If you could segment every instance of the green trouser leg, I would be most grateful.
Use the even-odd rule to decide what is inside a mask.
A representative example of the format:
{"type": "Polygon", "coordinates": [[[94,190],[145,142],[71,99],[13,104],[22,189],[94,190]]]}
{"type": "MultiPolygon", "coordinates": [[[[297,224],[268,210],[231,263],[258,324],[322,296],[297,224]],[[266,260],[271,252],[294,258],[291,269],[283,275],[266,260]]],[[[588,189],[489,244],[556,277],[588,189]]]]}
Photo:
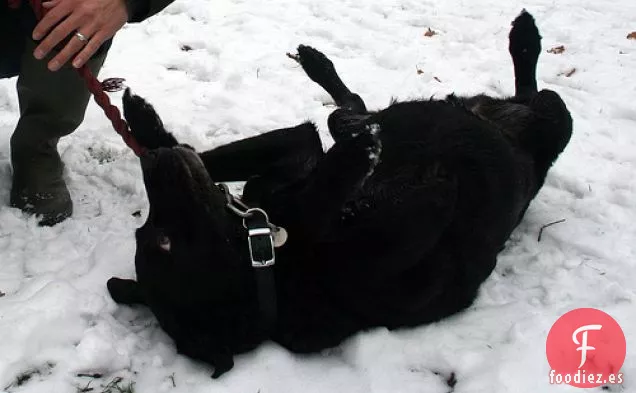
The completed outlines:
{"type": "MultiPolygon", "coordinates": [[[[11,193],[11,205],[27,212],[41,216],[40,225],[54,225],[70,216],[73,209],[71,198],[63,178],[63,164],[57,149],[57,144],[60,138],[73,132],[82,123],[90,95],[82,79],[69,64],[56,72],[50,72],[47,68],[47,60],[37,60],[31,55],[36,45],[28,38],[21,61],[21,68],[17,83],[17,88],[20,110],[20,118],[11,139],[11,158],[13,170],[13,179],[11,193]]],[[[105,60],[106,52],[92,58],[87,64],[96,75],[105,60]]]]}

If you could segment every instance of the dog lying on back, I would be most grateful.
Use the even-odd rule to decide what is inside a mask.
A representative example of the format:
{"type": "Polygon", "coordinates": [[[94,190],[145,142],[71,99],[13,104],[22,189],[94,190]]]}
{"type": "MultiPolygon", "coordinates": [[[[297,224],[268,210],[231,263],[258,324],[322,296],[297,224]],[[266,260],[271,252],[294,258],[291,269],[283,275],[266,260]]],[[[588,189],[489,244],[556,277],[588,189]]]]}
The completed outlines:
{"type": "Polygon", "coordinates": [[[136,281],[112,278],[107,285],[116,303],[148,305],[165,331],[174,339],[179,352],[214,365],[216,377],[233,367],[233,354],[250,350],[268,338],[295,352],[312,352],[337,345],[348,336],[371,327],[384,326],[390,329],[429,323],[461,311],[472,303],[480,285],[494,268],[498,254],[544,182],[548,170],[570,140],[573,119],[558,94],[547,90],[537,91],[536,67],[541,48],[539,34],[532,16],[524,11],[513,23],[508,43],[514,66],[516,90],[513,98],[499,99],[482,95],[395,103],[382,111],[368,112],[362,99],[343,84],[331,63],[320,51],[301,45],[296,58],[310,78],[330,93],[339,108],[330,115],[328,125],[336,144],[325,153],[313,123],[269,132],[201,153],[179,143],[166,129],[150,105],[127,91],[124,98],[125,116],[137,141],[148,150],[140,159],[150,206],[147,222],[136,231],[136,281]],[[247,181],[241,200],[248,206],[264,209],[270,221],[285,228],[290,236],[284,246],[276,249],[276,265],[264,269],[254,268],[244,219],[229,209],[226,191],[215,182],[247,181]],[[260,279],[266,270],[270,281],[260,279]]]}

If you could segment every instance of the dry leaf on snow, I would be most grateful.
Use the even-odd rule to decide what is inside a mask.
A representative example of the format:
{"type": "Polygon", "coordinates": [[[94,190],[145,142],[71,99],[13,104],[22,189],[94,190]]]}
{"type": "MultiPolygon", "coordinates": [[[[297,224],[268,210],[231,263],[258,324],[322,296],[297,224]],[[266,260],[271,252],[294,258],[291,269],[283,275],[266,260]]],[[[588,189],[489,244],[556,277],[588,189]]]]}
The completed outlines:
{"type": "Polygon", "coordinates": [[[424,34],[425,37],[432,37],[436,35],[438,35],[438,33],[434,31],[429,27],[427,31],[424,34]]]}
{"type": "Polygon", "coordinates": [[[565,47],[562,45],[554,47],[549,50],[548,49],[548,53],[557,54],[561,54],[565,51],[565,47]]]}
{"type": "Polygon", "coordinates": [[[578,70],[575,68],[571,68],[570,70],[557,74],[560,76],[570,77],[578,70]]]}

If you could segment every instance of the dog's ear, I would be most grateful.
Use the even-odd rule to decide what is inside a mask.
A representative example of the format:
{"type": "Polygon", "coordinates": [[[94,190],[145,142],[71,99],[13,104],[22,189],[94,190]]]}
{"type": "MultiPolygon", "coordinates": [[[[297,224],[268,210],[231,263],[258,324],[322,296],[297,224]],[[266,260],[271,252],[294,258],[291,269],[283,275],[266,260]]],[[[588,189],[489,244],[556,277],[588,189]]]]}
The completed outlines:
{"type": "Polygon", "coordinates": [[[123,100],[124,116],[129,125],[132,134],[139,144],[148,149],[155,149],[161,147],[171,147],[178,144],[176,138],[170,133],[166,131],[162,122],[152,106],[142,98],[131,93],[129,87],[124,94],[123,100]]]}

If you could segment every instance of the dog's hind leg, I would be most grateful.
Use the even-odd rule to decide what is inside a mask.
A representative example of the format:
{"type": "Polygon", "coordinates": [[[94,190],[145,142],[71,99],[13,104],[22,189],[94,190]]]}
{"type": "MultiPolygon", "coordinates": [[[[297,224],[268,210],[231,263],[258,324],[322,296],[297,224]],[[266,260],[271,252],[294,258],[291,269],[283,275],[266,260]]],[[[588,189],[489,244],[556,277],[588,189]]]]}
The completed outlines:
{"type": "Polygon", "coordinates": [[[367,113],[366,106],[360,96],[350,91],[342,81],[338,75],[332,62],[321,52],[309,46],[301,45],[298,48],[298,54],[295,58],[303,68],[310,79],[318,84],[329,93],[339,107],[348,109],[355,113],[362,114],[367,113]]]}
{"type": "Polygon", "coordinates": [[[541,37],[537,28],[533,17],[524,9],[520,15],[513,21],[512,26],[509,36],[509,51],[513,60],[515,79],[515,97],[522,102],[526,102],[537,94],[536,68],[541,49],[541,37]]]}

